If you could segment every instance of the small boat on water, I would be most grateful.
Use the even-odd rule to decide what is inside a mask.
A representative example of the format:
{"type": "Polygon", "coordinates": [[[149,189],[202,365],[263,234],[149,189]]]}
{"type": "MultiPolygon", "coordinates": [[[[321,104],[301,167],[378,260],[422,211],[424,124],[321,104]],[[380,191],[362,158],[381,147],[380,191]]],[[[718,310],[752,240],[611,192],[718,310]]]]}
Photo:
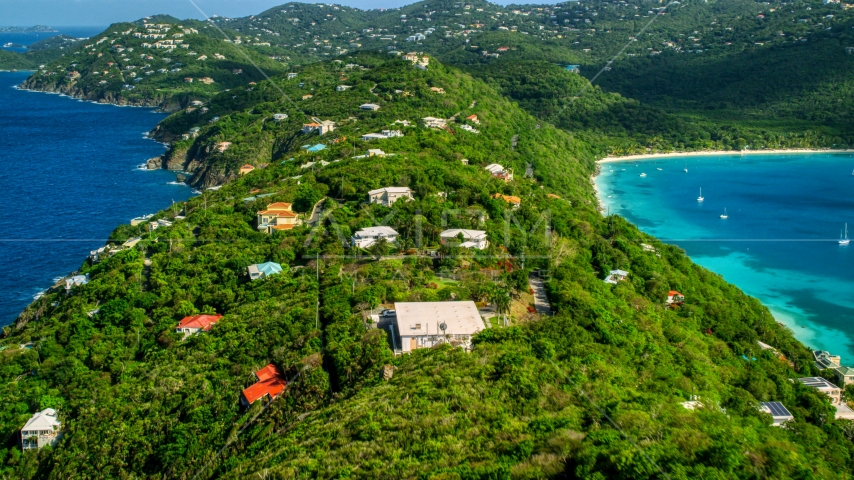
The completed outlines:
{"type": "Polygon", "coordinates": [[[685,163],[685,168],[682,170],[686,173],[688,172],[687,165],[687,160],[685,163]]]}
{"type": "Polygon", "coordinates": [[[642,173],[641,172],[640,177],[646,177],[647,175],[646,173],[642,173]]]}
{"type": "Polygon", "coordinates": [[[658,171],[662,171],[662,168],[657,168],[658,171]]]}
{"type": "Polygon", "coordinates": [[[698,202],[703,202],[704,200],[704,198],[702,194],[702,188],[700,188],[700,194],[698,198],[697,199],[698,202]]]}
{"type": "Polygon", "coordinates": [[[839,245],[848,245],[850,242],[848,235],[847,222],[844,227],[844,229],[840,236],[839,245]]]}
{"type": "Polygon", "coordinates": [[[724,214],[720,215],[720,218],[723,219],[728,219],[728,216],[726,208],[724,214]]]}

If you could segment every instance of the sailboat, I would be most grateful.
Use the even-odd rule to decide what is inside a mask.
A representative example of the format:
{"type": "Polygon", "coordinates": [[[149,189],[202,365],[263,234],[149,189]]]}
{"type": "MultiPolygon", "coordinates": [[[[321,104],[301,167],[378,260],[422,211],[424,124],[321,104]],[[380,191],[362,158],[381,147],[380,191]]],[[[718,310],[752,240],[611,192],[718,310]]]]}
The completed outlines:
{"type": "Polygon", "coordinates": [[[848,245],[850,242],[848,235],[847,222],[844,227],[844,232],[842,233],[841,234],[839,242],[838,241],[839,245],[848,245]]]}
{"type": "Polygon", "coordinates": [[[698,202],[700,202],[704,201],[704,198],[702,194],[702,188],[700,188],[700,194],[698,198],[697,199],[698,202]]]}
{"type": "Polygon", "coordinates": [[[727,219],[728,217],[727,211],[725,207],[725,211],[724,214],[720,215],[720,218],[723,219],[727,219]]]}
{"type": "Polygon", "coordinates": [[[647,175],[646,173],[642,173],[641,172],[640,177],[646,177],[647,175]]]}
{"type": "MultiPolygon", "coordinates": [[[[687,166],[687,162],[686,160],[685,165],[684,172],[687,173],[688,171],[687,166]]],[[[854,173],[853,174],[854,176],[854,173]]]]}

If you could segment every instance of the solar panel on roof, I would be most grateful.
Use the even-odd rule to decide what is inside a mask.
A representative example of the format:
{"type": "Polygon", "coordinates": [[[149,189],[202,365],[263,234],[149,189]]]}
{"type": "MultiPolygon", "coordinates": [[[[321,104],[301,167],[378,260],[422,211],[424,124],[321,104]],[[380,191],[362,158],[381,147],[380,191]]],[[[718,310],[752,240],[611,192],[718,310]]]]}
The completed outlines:
{"type": "Polygon", "coordinates": [[[761,405],[767,407],[770,411],[772,416],[778,417],[783,416],[791,416],[791,414],[782,403],[778,402],[762,402],[761,405]]]}

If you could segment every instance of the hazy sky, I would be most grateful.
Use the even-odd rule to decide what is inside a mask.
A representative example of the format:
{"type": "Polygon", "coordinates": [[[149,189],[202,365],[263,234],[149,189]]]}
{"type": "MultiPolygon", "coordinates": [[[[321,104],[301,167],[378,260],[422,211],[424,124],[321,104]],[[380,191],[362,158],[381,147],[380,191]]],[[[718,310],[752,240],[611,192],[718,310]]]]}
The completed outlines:
{"type": "MultiPolygon", "coordinates": [[[[115,22],[136,20],[144,16],[163,13],[172,15],[181,19],[188,18],[204,18],[192,2],[208,15],[214,14],[231,17],[244,16],[258,13],[275,6],[288,3],[288,0],[191,0],[130,0],[0,0],[0,26],[29,26],[39,24],[53,26],[105,26],[115,22]]],[[[322,3],[335,3],[362,8],[387,8],[401,6],[415,2],[412,0],[327,0],[322,3]]],[[[536,3],[553,3],[553,1],[539,1],[536,3]]],[[[497,3],[510,3],[508,0],[497,3]]],[[[517,3],[527,3],[517,0],[517,3]]]]}

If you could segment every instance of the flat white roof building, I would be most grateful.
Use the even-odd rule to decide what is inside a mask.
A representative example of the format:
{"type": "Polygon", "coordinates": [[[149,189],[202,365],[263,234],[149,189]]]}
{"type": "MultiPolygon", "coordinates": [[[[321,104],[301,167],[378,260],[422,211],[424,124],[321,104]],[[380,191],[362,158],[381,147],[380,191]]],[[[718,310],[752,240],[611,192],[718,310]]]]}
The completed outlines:
{"type": "Polygon", "coordinates": [[[367,248],[374,244],[379,238],[385,238],[387,242],[392,242],[396,241],[398,234],[393,228],[386,226],[377,226],[357,230],[352,238],[352,244],[354,247],[367,248]]]}
{"type": "Polygon", "coordinates": [[[473,248],[482,250],[488,247],[489,243],[487,239],[486,231],[463,229],[449,229],[440,233],[440,239],[442,244],[448,242],[455,243],[455,240],[458,240],[458,235],[462,235],[464,241],[457,246],[464,248],[473,248]]]}
{"type": "Polygon", "coordinates": [[[421,348],[429,348],[441,343],[448,343],[468,349],[471,345],[471,337],[486,328],[477,308],[473,301],[450,301],[446,302],[395,302],[395,335],[401,339],[398,348],[404,353],[421,348]]]}

